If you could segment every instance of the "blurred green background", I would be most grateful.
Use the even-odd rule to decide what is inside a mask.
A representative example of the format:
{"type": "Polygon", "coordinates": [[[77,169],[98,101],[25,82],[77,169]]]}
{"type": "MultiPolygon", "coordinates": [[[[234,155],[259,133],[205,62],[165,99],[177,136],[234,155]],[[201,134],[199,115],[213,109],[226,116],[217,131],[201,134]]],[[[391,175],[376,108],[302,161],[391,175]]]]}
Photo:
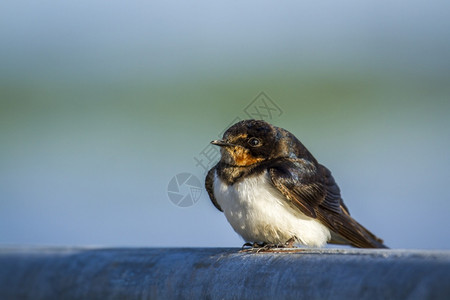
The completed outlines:
{"type": "Polygon", "coordinates": [[[196,205],[184,208],[175,205],[168,199],[168,182],[177,174],[188,171],[204,182],[204,172],[193,159],[237,117],[245,118],[244,108],[262,91],[283,111],[269,121],[294,133],[308,148],[318,160],[332,171],[348,207],[355,218],[395,248],[431,248],[450,249],[450,175],[449,138],[450,120],[450,6],[445,2],[408,1],[368,2],[353,1],[295,2],[250,1],[246,2],[98,1],[5,1],[0,7],[0,245],[159,246],[241,246],[242,242],[221,213],[214,209],[204,190],[196,205]]]}

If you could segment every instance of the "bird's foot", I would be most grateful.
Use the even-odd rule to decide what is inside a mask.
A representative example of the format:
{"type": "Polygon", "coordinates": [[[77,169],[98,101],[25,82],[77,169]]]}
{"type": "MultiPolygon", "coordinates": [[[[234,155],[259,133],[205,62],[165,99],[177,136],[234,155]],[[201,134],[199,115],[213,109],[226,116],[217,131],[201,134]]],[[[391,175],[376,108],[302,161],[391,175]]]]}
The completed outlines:
{"type": "Polygon", "coordinates": [[[263,247],[264,247],[265,243],[259,243],[255,242],[251,243],[250,242],[246,242],[245,245],[244,243],[241,249],[242,251],[246,250],[250,250],[257,249],[263,247]]]}
{"type": "Polygon", "coordinates": [[[283,244],[265,243],[263,246],[256,249],[256,253],[266,252],[270,252],[277,249],[283,248],[284,246],[283,244]]]}
{"type": "Polygon", "coordinates": [[[287,248],[292,248],[296,247],[294,245],[296,239],[293,237],[291,238],[287,241],[285,242],[284,247],[287,248]]]}
{"type": "Polygon", "coordinates": [[[292,238],[287,241],[288,242],[275,244],[276,243],[256,243],[258,242],[250,243],[246,243],[242,245],[241,252],[252,252],[256,253],[267,252],[275,252],[283,248],[293,248],[295,240],[296,239],[292,238]]]}
{"type": "Polygon", "coordinates": [[[253,252],[257,253],[266,252],[273,252],[283,248],[291,248],[295,247],[293,245],[296,239],[292,238],[290,239],[284,243],[264,243],[266,242],[259,243],[255,242],[251,243],[248,242],[243,245],[241,249],[241,252],[253,252]]]}

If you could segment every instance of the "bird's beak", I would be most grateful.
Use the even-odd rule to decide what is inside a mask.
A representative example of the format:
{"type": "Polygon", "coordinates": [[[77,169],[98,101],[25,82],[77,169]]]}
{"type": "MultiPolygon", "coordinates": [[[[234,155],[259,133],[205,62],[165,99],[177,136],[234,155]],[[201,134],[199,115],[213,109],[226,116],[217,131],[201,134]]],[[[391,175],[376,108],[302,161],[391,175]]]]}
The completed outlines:
{"type": "Polygon", "coordinates": [[[214,140],[210,142],[212,143],[211,144],[223,147],[224,146],[232,146],[234,145],[226,142],[227,141],[221,140],[214,140]]]}

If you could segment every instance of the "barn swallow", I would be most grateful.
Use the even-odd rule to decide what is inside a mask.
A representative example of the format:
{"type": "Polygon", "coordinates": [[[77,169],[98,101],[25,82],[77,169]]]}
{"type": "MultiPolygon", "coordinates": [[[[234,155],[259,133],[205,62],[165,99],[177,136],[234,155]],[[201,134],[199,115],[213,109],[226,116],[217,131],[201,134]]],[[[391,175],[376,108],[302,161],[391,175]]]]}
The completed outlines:
{"type": "Polygon", "coordinates": [[[321,247],[328,243],[349,245],[361,248],[387,248],[382,241],[352,218],[340,194],[340,190],[329,170],[318,162],[302,143],[290,132],[261,120],[244,120],[233,125],[223,135],[222,140],[215,140],[210,143],[220,147],[221,159],[207,174],[205,182],[206,189],[212,202],[217,209],[223,212],[234,230],[250,245],[264,245],[287,246],[300,245],[310,247],[321,247]]]}

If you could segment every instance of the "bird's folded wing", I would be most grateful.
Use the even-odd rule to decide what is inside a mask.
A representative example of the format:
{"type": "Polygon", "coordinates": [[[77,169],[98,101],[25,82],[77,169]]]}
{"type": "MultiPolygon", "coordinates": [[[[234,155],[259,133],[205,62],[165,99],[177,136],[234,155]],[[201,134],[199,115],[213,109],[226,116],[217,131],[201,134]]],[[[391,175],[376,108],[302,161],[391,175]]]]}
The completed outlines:
{"type": "Polygon", "coordinates": [[[296,160],[282,160],[270,167],[269,170],[270,177],[275,187],[285,196],[292,206],[297,208],[306,215],[312,218],[317,218],[317,207],[325,200],[326,192],[322,184],[316,179],[317,175],[316,168],[313,164],[303,159],[298,159],[296,160]]]}
{"type": "Polygon", "coordinates": [[[352,218],[340,195],[340,191],[332,176],[330,171],[322,165],[316,165],[304,159],[297,159],[295,160],[283,160],[269,168],[269,173],[274,186],[284,195],[291,206],[298,209],[307,216],[317,219],[331,230],[350,244],[357,247],[368,248],[384,248],[383,242],[369,231],[352,218]]]}
{"type": "Polygon", "coordinates": [[[205,179],[205,187],[211,200],[211,201],[218,210],[223,212],[222,208],[221,208],[216,199],[214,195],[214,179],[216,170],[216,166],[209,170],[205,179]]]}

